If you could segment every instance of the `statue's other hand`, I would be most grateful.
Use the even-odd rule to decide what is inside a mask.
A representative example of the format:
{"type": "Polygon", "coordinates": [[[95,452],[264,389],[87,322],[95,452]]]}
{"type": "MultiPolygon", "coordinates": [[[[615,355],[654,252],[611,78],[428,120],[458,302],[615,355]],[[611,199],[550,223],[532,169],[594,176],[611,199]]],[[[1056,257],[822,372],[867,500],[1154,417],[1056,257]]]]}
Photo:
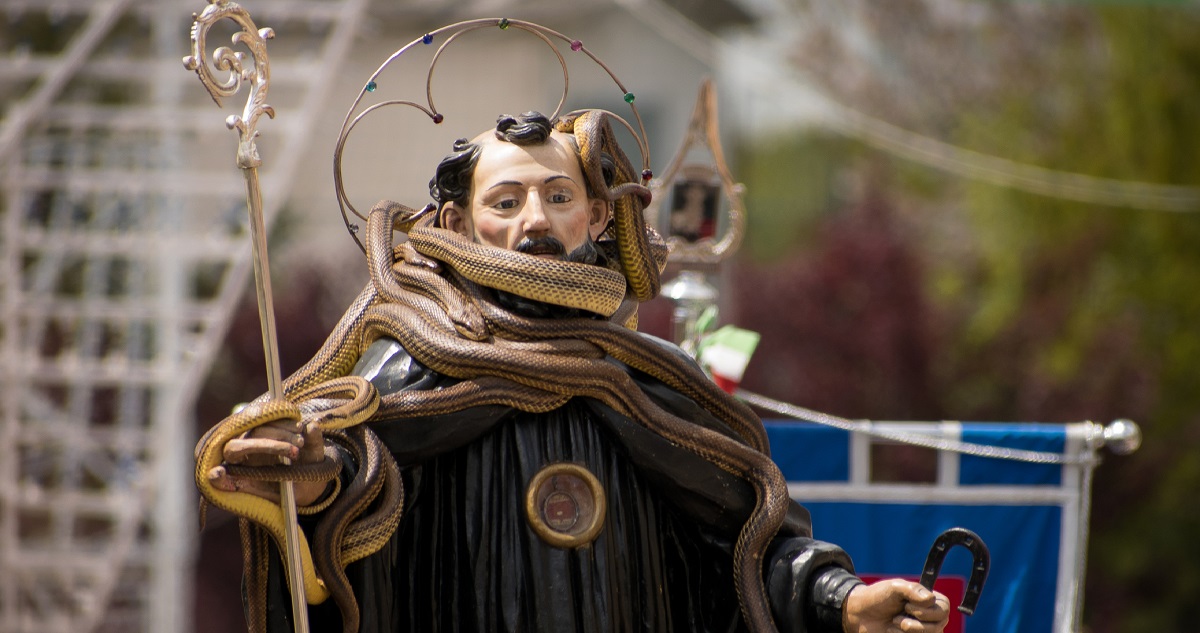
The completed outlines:
{"type": "MultiPolygon", "coordinates": [[[[317,423],[287,419],[267,422],[226,443],[222,453],[225,463],[243,466],[274,466],[280,464],[280,458],[286,458],[296,464],[312,464],[321,462],[324,458],[324,440],[322,431],[317,423]]],[[[231,475],[222,465],[209,472],[209,482],[219,490],[246,492],[276,502],[280,500],[279,483],[271,481],[264,481],[231,475]]],[[[297,505],[302,506],[310,505],[323,495],[328,482],[294,482],[294,489],[297,505]]]]}
{"type": "Polygon", "coordinates": [[[305,445],[303,421],[286,419],[267,422],[245,433],[241,437],[230,440],[223,449],[224,460],[229,463],[246,466],[265,466],[278,465],[282,457],[293,461],[300,457],[301,448],[305,445]]]}
{"type": "Polygon", "coordinates": [[[917,583],[899,579],[892,579],[855,587],[847,597],[843,612],[843,626],[845,633],[942,633],[949,620],[949,602],[946,596],[926,589],[917,583]]]}

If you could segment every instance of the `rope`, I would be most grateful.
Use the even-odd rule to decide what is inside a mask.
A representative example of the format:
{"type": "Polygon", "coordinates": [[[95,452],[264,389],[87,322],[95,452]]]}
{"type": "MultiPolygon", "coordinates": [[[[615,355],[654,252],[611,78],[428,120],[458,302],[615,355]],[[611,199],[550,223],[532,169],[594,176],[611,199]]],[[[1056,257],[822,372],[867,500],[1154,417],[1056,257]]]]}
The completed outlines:
{"type": "Polygon", "coordinates": [[[1066,455],[1058,453],[1010,448],[933,437],[927,434],[877,428],[871,422],[851,420],[786,403],[738,388],[733,395],[753,406],[794,419],[816,423],[854,433],[859,433],[911,445],[975,456],[1041,464],[1095,465],[1100,460],[1090,451],[1083,455],[1066,455]]]}
{"type": "Polygon", "coordinates": [[[882,120],[876,119],[828,99],[837,114],[823,120],[827,126],[846,135],[853,136],[883,151],[967,178],[1056,198],[1100,205],[1183,213],[1200,211],[1200,187],[1162,184],[1106,178],[1051,169],[994,156],[956,146],[906,130],[882,120]]]}

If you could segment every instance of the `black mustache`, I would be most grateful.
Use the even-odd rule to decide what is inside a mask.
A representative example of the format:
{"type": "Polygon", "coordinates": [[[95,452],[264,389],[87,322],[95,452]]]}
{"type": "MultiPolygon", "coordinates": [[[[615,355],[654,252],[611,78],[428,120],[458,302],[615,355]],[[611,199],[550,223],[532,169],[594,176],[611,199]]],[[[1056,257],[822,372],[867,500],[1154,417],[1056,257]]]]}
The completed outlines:
{"type": "Polygon", "coordinates": [[[552,236],[543,236],[536,238],[523,238],[516,246],[514,250],[521,253],[528,254],[551,254],[558,257],[563,257],[566,253],[565,246],[556,238],[552,236]]]}

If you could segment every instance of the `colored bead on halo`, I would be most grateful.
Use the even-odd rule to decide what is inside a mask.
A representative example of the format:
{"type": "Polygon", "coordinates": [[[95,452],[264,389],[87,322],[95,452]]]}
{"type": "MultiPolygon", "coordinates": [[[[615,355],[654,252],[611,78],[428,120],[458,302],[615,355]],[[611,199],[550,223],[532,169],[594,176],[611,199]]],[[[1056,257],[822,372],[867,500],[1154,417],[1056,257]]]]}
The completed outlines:
{"type": "Polygon", "coordinates": [[[436,124],[440,124],[444,120],[444,116],[440,113],[435,113],[432,118],[433,122],[436,124]]]}
{"type": "Polygon", "coordinates": [[[579,40],[573,40],[570,44],[571,50],[576,52],[581,50],[583,46],[582,42],[579,40]]]}
{"type": "Polygon", "coordinates": [[[428,45],[432,43],[433,39],[433,38],[432,34],[427,33],[423,36],[422,40],[423,44],[424,44],[428,45]]]}
{"type": "Polygon", "coordinates": [[[635,100],[635,96],[632,92],[628,92],[624,94],[623,98],[626,103],[633,103],[635,100]]]}
{"type": "Polygon", "coordinates": [[[369,81],[366,86],[366,90],[369,92],[373,92],[377,89],[377,85],[375,81],[369,81]]]}
{"type": "Polygon", "coordinates": [[[653,174],[652,170],[648,169],[644,169],[641,174],[642,179],[647,181],[653,178],[653,174]]]}
{"type": "Polygon", "coordinates": [[[499,21],[498,25],[500,29],[504,30],[508,28],[509,26],[509,21],[507,18],[503,18],[499,21]]]}

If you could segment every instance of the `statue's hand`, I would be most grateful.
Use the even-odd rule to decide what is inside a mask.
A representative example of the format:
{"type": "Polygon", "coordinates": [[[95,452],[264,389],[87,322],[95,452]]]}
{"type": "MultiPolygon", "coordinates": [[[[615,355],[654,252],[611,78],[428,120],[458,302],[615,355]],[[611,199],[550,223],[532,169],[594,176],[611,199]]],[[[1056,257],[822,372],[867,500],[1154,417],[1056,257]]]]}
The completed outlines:
{"type": "Polygon", "coordinates": [[[946,596],[926,589],[917,583],[899,579],[880,581],[870,585],[861,585],[853,589],[846,599],[843,611],[843,628],[846,633],[942,633],[949,620],[949,602],[946,596]]]}
{"type": "MultiPolygon", "coordinates": [[[[320,427],[315,421],[289,420],[267,422],[226,443],[222,452],[225,463],[243,466],[272,466],[280,464],[280,458],[287,458],[294,464],[315,464],[324,460],[324,438],[320,427]]],[[[214,487],[222,490],[246,492],[276,502],[280,499],[279,483],[271,481],[263,481],[231,475],[221,466],[209,472],[209,481],[214,487]]],[[[323,495],[328,482],[312,482],[298,481],[293,484],[297,506],[309,506],[323,495]]]]}

